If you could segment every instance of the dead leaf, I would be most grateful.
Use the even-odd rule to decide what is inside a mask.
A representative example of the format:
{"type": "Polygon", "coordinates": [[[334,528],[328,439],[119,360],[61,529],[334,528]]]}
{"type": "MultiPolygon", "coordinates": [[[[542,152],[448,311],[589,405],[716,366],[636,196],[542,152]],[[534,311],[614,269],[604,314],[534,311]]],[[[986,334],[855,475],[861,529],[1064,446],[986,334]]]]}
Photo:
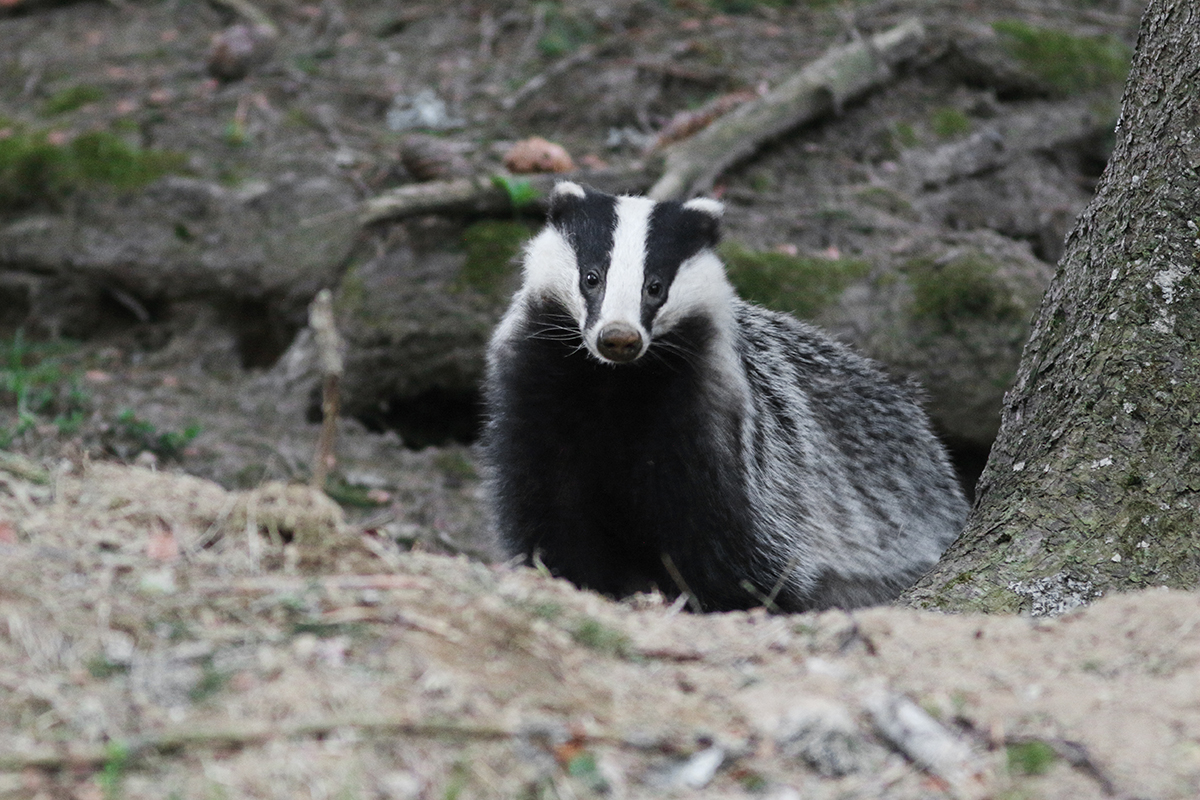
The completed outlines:
{"type": "Polygon", "coordinates": [[[152,532],[148,538],[146,550],[147,557],[153,560],[163,562],[169,562],[177,560],[180,554],[178,542],[172,530],[164,526],[156,532],[152,532]]]}
{"type": "Polygon", "coordinates": [[[504,164],[512,173],[558,173],[574,171],[575,165],[569,153],[560,145],[536,136],[517,142],[504,157],[504,164]]]}

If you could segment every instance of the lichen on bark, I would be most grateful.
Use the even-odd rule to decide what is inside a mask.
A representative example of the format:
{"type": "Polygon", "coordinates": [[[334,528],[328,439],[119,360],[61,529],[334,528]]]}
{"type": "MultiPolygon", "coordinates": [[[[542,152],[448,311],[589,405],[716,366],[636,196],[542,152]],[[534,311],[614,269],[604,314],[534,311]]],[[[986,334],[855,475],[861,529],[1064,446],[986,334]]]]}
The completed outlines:
{"type": "Polygon", "coordinates": [[[1056,613],[1105,593],[1161,585],[1191,589],[1200,585],[1200,417],[1200,180],[1200,7],[1180,0],[1153,0],[1146,11],[1118,125],[1116,148],[1093,201],[1077,223],[1036,320],[1014,386],[1006,399],[1000,434],[979,485],[976,504],[964,532],[935,569],[906,594],[904,601],[925,608],[1056,613]]]}

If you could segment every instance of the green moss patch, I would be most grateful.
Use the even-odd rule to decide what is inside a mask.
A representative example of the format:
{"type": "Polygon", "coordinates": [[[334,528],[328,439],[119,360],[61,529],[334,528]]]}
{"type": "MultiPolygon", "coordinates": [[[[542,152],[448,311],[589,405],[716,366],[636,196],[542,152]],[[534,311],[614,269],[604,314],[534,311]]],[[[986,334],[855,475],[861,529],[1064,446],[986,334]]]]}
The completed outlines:
{"type": "Polygon", "coordinates": [[[1027,775],[1040,775],[1046,773],[1057,759],[1058,755],[1051,745],[1038,739],[1025,742],[1010,744],[1007,748],[1007,762],[1009,771],[1016,774],[1027,775]]]}
{"type": "Polygon", "coordinates": [[[1123,83],[1128,72],[1132,53],[1128,46],[1113,36],[1078,36],[1056,30],[1036,27],[1019,20],[1001,20],[993,23],[993,28],[999,36],[1006,51],[1037,77],[1061,93],[1074,94],[1123,83]]]}
{"type": "Polygon", "coordinates": [[[996,263],[981,254],[966,254],[944,264],[928,259],[915,259],[906,263],[902,268],[912,287],[914,295],[914,316],[936,320],[946,327],[952,327],[955,322],[976,319],[996,322],[1016,320],[1022,312],[998,276],[996,263]]]}
{"type": "Polygon", "coordinates": [[[340,477],[330,476],[327,481],[324,489],[327,495],[341,506],[350,508],[369,509],[377,508],[386,505],[388,501],[377,497],[373,492],[371,487],[355,483],[351,483],[340,477]]]}
{"type": "Polygon", "coordinates": [[[446,478],[459,482],[477,479],[478,475],[474,465],[462,452],[451,449],[438,453],[433,460],[434,465],[446,478]]]}
{"type": "Polygon", "coordinates": [[[857,200],[865,205],[907,218],[913,219],[917,216],[916,212],[908,198],[893,189],[881,186],[871,186],[856,192],[855,196],[857,200]]]}
{"type": "Polygon", "coordinates": [[[631,650],[631,642],[625,634],[615,629],[609,627],[594,619],[586,618],[579,620],[571,632],[572,638],[578,643],[602,654],[612,657],[623,658],[628,656],[631,650]]]}
{"type": "Polygon", "coordinates": [[[893,137],[900,148],[910,148],[919,144],[920,140],[914,127],[910,124],[906,122],[896,122],[892,128],[893,137]]]}
{"type": "Polygon", "coordinates": [[[0,136],[0,212],[57,202],[76,188],[91,185],[106,185],[121,190],[137,189],[166,173],[181,171],[185,158],[179,154],[136,148],[115,135],[104,131],[87,132],[63,143],[54,142],[48,131],[30,131],[17,126],[0,126],[5,135],[0,136]]]}
{"type": "Polygon", "coordinates": [[[946,139],[961,135],[969,131],[971,127],[970,118],[961,110],[951,107],[939,107],[931,112],[930,119],[930,127],[938,137],[946,139]]]}
{"type": "Polygon", "coordinates": [[[796,314],[802,317],[812,317],[837,298],[849,284],[866,276],[870,270],[869,262],[859,259],[829,259],[793,256],[775,252],[751,250],[732,241],[720,245],[719,253],[727,265],[727,274],[739,294],[745,299],[775,310],[796,314]]]}
{"type": "Polygon", "coordinates": [[[487,295],[495,296],[501,293],[516,268],[516,257],[524,244],[532,234],[531,228],[523,222],[487,220],[473,224],[464,231],[462,238],[467,257],[461,272],[459,288],[468,287],[487,295]]]}
{"type": "Polygon", "coordinates": [[[55,93],[44,102],[41,108],[41,113],[45,116],[53,116],[70,112],[89,104],[103,99],[105,94],[99,87],[81,84],[65,88],[55,93]]]}
{"type": "Polygon", "coordinates": [[[571,12],[561,3],[546,2],[539,4],[544,10],[544,33],[537,43],[539,51],[547,58],[556,58],[569,54],[582,45],[595,40],[598,31],[588,18],[581,14],[571,12]]]}

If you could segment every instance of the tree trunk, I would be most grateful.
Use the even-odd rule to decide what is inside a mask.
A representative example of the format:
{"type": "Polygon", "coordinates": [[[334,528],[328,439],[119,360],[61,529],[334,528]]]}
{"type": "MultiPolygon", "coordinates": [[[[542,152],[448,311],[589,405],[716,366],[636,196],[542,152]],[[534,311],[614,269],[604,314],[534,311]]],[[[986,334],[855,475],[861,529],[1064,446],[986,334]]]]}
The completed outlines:
{"type": "Polygon", "coordinates": [[[965,530],[934,570],[906,595],[907,602],[920,607],[959,610],[1061,612],[1107,592],[1161,585],[1193,589],[1200,585],[1200,224],[1200,5],[1193,0],[1153,0],[1146,11],[1123,100],[1115,150],[1092,203],[1080,217],[1038,315],[1013,387],[1006,398],[1000,433],[980,483],[975,507],[965,530]]]}

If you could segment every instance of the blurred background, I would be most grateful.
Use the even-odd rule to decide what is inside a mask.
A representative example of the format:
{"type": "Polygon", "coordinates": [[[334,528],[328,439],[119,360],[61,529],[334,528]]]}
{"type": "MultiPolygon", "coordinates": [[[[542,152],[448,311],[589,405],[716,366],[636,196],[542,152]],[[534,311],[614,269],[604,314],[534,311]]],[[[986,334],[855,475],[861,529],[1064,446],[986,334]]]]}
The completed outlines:
{"type": "Polygon", "coordinates": [[[915,21],[921,33],[908,53],[862,92],[842,95],[837,71],[827,76],[828,98],[811,120],[761,142],[749,132],[743,158],[717,176],[708,193],[726,202],[724,257],[737,288],[749,299],[807,318],[927,389],[927,405],[969,491],[985,461],[1030,323],[1067,236],[1105,166],[1142,5],[1124,0],[1015,0],[983,3],[918,0],[564,0],[560,2],[275,2],[271,0],[0,0],[0,448],[42,459],[83,454],[209,477],[228,488],[252,488],[269,479],[308,480],[320,414],[320,376],[306,311],[317,290],[331,288],[345,355],[338,461],[326,490],[360,521],[406,546],[491,558],[472,446],[479,430],[483,347],[517,283],[519,248],[541,222],[540,199],[557,174],[613,191],[644,192],[659,179],[672,148],[758,102],[835,47],[873,45],[872,37],[915,21]]]}

